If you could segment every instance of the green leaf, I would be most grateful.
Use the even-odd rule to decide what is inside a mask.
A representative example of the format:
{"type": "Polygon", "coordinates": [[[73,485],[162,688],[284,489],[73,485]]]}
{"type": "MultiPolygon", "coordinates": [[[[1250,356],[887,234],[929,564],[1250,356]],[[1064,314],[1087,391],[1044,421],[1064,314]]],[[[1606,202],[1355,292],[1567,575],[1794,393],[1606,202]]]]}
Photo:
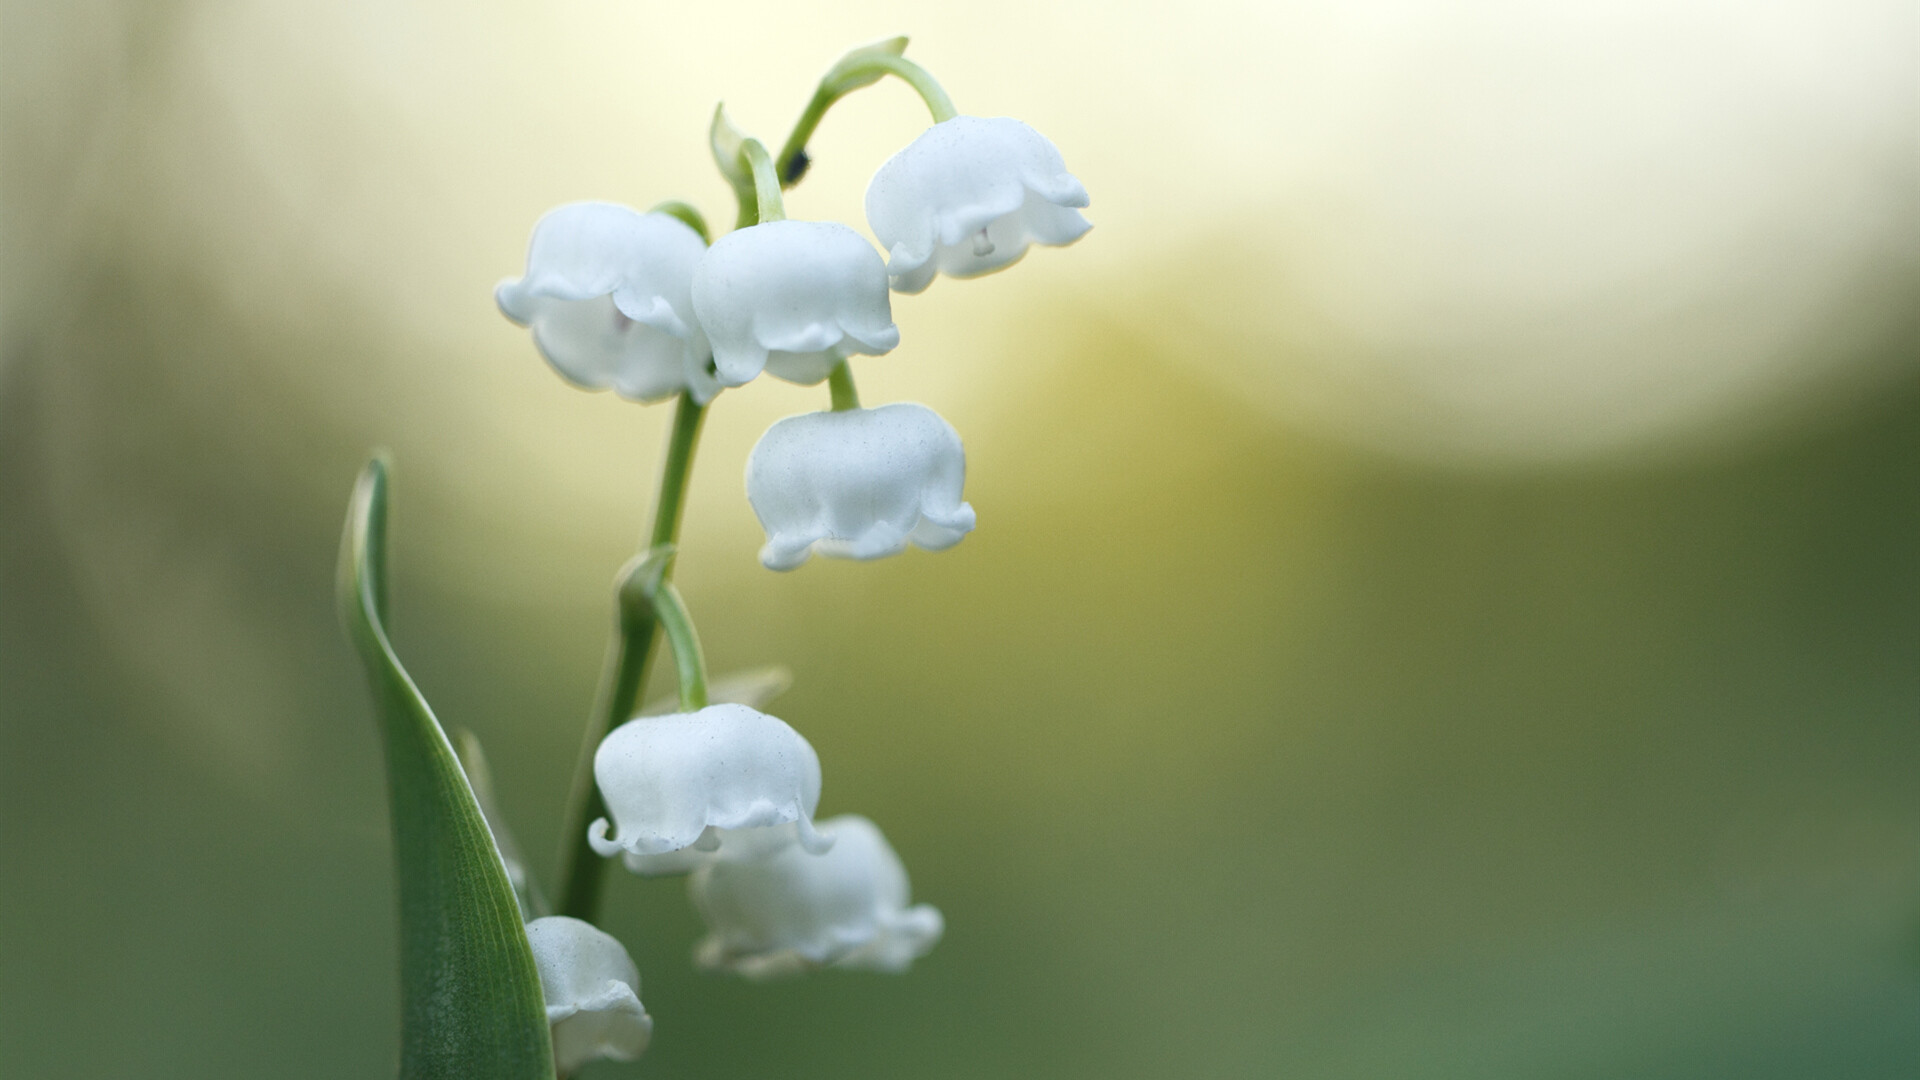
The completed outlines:
{"type": "Polygon", "coordinates": [[[495,797],[491,769],[480,741],[470,730],[457,729],[451,734],[459,760],[480,810],[500,854],[523,919],[528,921],[553,914],[537,883],[495,797]]]}
{"type": "Polygon", "coordinates": [[[540,982],[508,875],[467,779],[443,730],[395,655],[385,631],[386,460],[377,456],[362,472],[352,495],[342,545],[337,588],[346,633],[365,663],[374,697],[386,762],[398,893],[402,1013],[400,1071],[401,1080],[553,1080],[554,1066],[540,982]]]}

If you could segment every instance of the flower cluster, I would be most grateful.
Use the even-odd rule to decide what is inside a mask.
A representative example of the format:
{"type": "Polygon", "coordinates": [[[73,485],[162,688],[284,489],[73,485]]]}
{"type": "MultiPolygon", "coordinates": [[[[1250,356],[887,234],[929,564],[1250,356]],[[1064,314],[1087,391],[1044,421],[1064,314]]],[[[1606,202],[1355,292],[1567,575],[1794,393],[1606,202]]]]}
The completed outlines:
{"type": "MultiPolygon", "coordinates": [[[[536,347],[558,373],[577,385],[649,402],[684,393],[704,405],[724,388],[744,386],[764,373],[804,386],[825,382],[855,356],[886,355],[900,344],[888,292],[920,293],[938,273],[964,279],[1004,268],[1021,258],[1033,244],[1065,245],[1085,234],[1087,195],[1049,140],[1016,119],[956,116],[935,124],[878,169],[865,196],[868,221],[887,258],[855,230],[835,222],[772,220],[741,228],[707,247],[694,227],[670,214],[589,201],[565,205],[546,213],[534,228],[524,276],[502,282],[495,295],[503,314],[532,329],[536,347]]],[[[954,429],[924,405],[898,404],[867,410],[849,402],[835,413],[806,414],[779,422],[754,448],[748,470],[747,495],[768,536],[761,560],[771,569],[794,569],[814,554],[864,560],[898,553],[910,544],[932,551],[950,547],[974,527],[973,510],[959,498],[965,470],[964,452],[954,429]]]]}
{"type": "MultiPolygon", "coordinates": [[[[558,206],[535,224],[523,276],[500,283],[495,298],[506,317],[531,329],[539,353],[568,382],[643,402],[681,398],[654,540],[621,590],[648,615],[621,625],[640,635],[614,655],[646,657],[656,625],[668,636],[681,679],[679,711],[637,717],[616,698],[591,763],[605,815],[586,826],[585,845],[642,876],[688,874],[691,900],[710,931],[694,952],[700,967],[759,979],[830,967],[899,972],[930,950],[944,931],[939,910],[911,902],[906,870],[879,828],[863,816],[845,815],[815,822],[823,785],[819,757],[795,728],[747,703],[710,703],[692,621],[666,578],[674,553],[677,505],[701,412],[726,388],[741,387],[766,374],[800,385],[830,384],[832,409],[782,418],[753,447],[745,474],[746,497],[767,534],[760,561],[771,570],[793,570],[814,555],[860,560],[955,546],[976,526],[974,509],[962,499],[966,463],[959,433],[930,407],[906,401],[861,408],[849,364],[853,357],[886,355],[900,344],[890,293],[921,294],[938,275],[966,279],[1012,266],[1034,245],[1069,245],[1088,231],[1086,192],[1049,141],[1019,120],[958,115],[932,78],[901,55],[904,39],[850,52],[829,74],[779,161],[715,115],[714,156],[741,201],[740,227],[710,244],[700,215],[676,202],[647,213],[604,202],[558,206]],[[787,220],[779,192],[806,172],[805,139],[833,99],[890,73],[908,81],[927,103],[936,122],[876,171],[864,200],[869,225],[879,247],[843,223],[787,220]]],[[[562,1074],[598,1056],[629,1060],[647,1044],[652,1025],[637,997],[638,975],[620,943],[583,921],[555,916],[528,923],[562,1074]]],[[[608,684],[638,686],[640,667],[608,684]]]]}
{"type": "Polygon", "coordinates": [[[614,818],[612,839],[605,818],[595,822],[591,834],[596,852],[622,856],[629,869],[646,876],[691,872],[691,894],[712,933],[696,952],[701,966],[758,979],[828,966],[900,971],[935,945],[943,928],[939,912],[926,905],[910,908],[906,870],[876,826],[865,818],[845,816],[814,823],[820,793],[820,766],[811,745],[783,721],[743,705],[722,703],[696,712],[635,718],[608,735],[595,755],[595,777],[614,818]]]}

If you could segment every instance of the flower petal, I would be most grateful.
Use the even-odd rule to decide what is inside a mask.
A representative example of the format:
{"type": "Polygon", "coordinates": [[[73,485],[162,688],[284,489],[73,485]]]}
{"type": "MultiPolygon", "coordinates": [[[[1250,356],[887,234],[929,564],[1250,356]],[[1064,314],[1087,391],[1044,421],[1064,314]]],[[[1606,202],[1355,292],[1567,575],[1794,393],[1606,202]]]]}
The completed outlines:
{"type": "Polygon", "coordinates": [[[852,355],[885,353],[898,345],[899,333],[891,318],[885,264],[869,243],[851,229],[837,223],[782,220],[749,227],[723,237],[705,254],[693,276],[692,305],[710,341],[721,382],[739,386],[768,367],[770,353],[852,355]]]}
{"type": "Polygon", "coordinates": [[[819,844],[810,820],[820,797],[819,759],[805,739],[784,722],[743,705],[721,703],[695,712],[636,718],[613,730],[595,751],[594,774],[615,824],[612,837],[605,818],[593,823],[588,841],[599,854],[655,856],[694,846],[721,847],[735,831],[792,824],[800,844],[819,844]]]}
{"type": "Polygon", "coordinates": [[[650,402],[686,390],[702,401],[710,400],[720,387],[707,371],[708,343],[693,318],[690,280],[706,246],[694,229],[667,214],[644,214],[614,203],[584,202],[559,207],[540,218],[530,242],[526,275],[500,283],[495,301],[511,320],[531,327],[542,355],[567,381],[586,389],[612,389],[624,397],[650,402]]]}
{"type": "Polygon", "coordinates": [[[750,454],[746,481],[749,501],[769,536],[760,558],[770,569],[793,569],[815,549],[825,556],[866,560],[896,554],[918,539],[930,540],[932,549],[949,547],[974,527],[974,511],[961,500],[965,474],[964,450],[957,432],[933,410],[914,403],[894,403],[876,408],[804,414],[780,420],[763,435],[750,454]]]}
{"type": "Polygon", "coordinates": [[[650,1041],[652,1021],[638,998],[639,974],[626,950],[616,939],[585,922],[565,916],[550,916],[527,923],[526,932],[541,980],[557,1069],[563,1076],[594,1060],[632,1061],[638,1058],[650,1041]]]}
{"type": "Polygon", "coordinates": [[[936,272],[967,278],[1000,269],[1019,260],[1033,243],[1061,245],[1076,241],[1089,227],[1077,209],[1089,205],[1085,188],[1066,169],[1058,150],[1043,136],[1018,120],[961,116],[932,126],[877,170],[866,195],[866,207],[872,231],[889,253],[888,270],[894,291],[916,294],[927,286],[936,272]]]}
{"type": "Polygon", "coordinates": [[[939,911],[927,905],[908,907],[910,889],[905,869],[879,829],[865,817],[846,815],[820,822],[819,831],[833,842],[832,850],[817,856],[796,845],[756,861],[716,862],[697,869],[689,883],[691,898],[711,933],[696,947],[696,960],[703,968],[728,970],[755,979],[798,973],[815,967],[832,966],[898,972],[931,949],[945,929],[939,911]]]}

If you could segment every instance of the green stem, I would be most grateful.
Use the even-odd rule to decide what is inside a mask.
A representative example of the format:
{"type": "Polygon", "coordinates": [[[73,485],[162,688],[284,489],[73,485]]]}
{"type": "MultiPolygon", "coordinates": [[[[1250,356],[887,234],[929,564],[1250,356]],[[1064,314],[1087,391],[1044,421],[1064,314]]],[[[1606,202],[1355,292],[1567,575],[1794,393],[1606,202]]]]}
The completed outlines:
{"type": "Polygon", "coordinates": [[[622,573],[616,631],[604,668],[602,682],[577,760],[563,825],[559,873],[558,913],[592,922],[597,912],[605,861],[587,844],[587,825],[608,813],[593,778],[593,757],[602,739],[616,726],[632,717],[644,685],[659,621],[650,602],[633,602],[627,584],[652,561],[666,561],[657,570],[664,581],[677,538],[691,465],[706,409],[684,393],[679,400],[663,466],[656,511],[647,554],[622,573]]]}
{"type": "MultiPolygon", "coordinates": [[[[950,98],[930,73],[916,63],[893,51],[893,43],[855,50],[842,59],[825,75],[782,148],[777,160],[778,173],[785,186],[793,186],[804,176],[808,163],[805,148],[827,111],[843,97],[855,90],[872,85],[886,75],[893,75],[905,81],[923,100],[936,124],[959,115],[950,98]]],[[[898,39],[897,48],[905,48],[905,39],[898,39]]]]}
{"type": "Polygon", "coordinates": [[[755,181],[750,168],[744,166],[745,136],[729,119],[723,103],[718,103],[709,128],[709,148],[714,162],[736,197],[737,213],[734,228],[738,230],[757,224],[759,208],[755,181]]]}
{"type": "Polygon", "coordinates": [[[701,429],[706,413],[706,407],[694,401],[690,395],[683,393],[678,400],[658,494],[655,517],[649,543],[650,549],[677,543],[680,523],[684,508],[688,480],[701,429]]]}
{"type": "Polygon", "coordinates": [[[652,583],[649,597],[656,619],[665,631],[675,657],[681,712],[694,712],[707,707],[709,702],[708,681],[703,653],[691,618],[677,589],[663,576],[652,583]]]}
{"type": "Polygon", "coordinates": [[[650,213],[663,213],[676,218],[695,230],[705,244],[711,245],[711,237],[709,228],[703,216],[698,209],[683,201],[677,200],[669,200],[660,203],[651,208],[650,213]]]}
{"type": "Polygon", "coordinates": [[[742,155],[751,170],[754,186],[758,223],[785,220],[784,205],[780,184],[771,159],[765,148],[758,140],[749,138],[743,142],[742,155]]]}
{"type": "Polygon", "coordinates": [[[860,407],[858,395],[847,360],[842,360],[832,371],[828,378],[832,411],[839,412],[855,410],[860,407]]]}

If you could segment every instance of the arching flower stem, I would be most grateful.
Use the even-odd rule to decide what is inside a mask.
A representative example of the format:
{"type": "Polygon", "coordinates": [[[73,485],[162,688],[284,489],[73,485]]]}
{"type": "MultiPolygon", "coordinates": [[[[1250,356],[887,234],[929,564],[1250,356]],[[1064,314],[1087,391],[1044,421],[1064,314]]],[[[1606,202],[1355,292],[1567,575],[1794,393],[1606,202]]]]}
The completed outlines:
{"type": "Polygon", "coordinates": [[[833,66],[823,78],[777,157],[778,174],[783,186],[792,187],[805,175],[809,162],[805,148],[827,111],[840,99],[855,90],[872,85],[887,75],[894,75],[907,83],[922,99],[936,123],[954,118],[959,112],[935,78],[920,65],[902,56],[908,38],[900,37],[850,51],[833,66]]]}
{"type": "Polygon", "coordinates": [[[658,562],[659,581],[665,583],[677,541],[691,467],[706,409],[684,394],[679,398],[659,483],[654,519],[646,551],[622,572],[617,590],[617,627],[603,671],[602,683],[583,740],[563,823],[557,913],[591,922],[596,917],[605,862],[587,843],[588,823],[609,813],[593,780],[593,756],[601,741],[615,727],[633,717],[643,688],[660,620],[653,605],[643,592],[630,595],[626,584],[638,574],[654,572],[649,564],[658,562]]]}
{"type": "Polygon", "coordinates": [[[831,372],[828,379],[831,398],[831,410],[837,412],[855,410],[860,407],[858,395],[851,373],[849,362],[843,359],[831,372]]]}
{"type": "Polygon", "coordinates": [[[711,233],[703,215],[692,205],[680,200],[667,200],[656,205],[648,212],[667,214],[685,223],[699,235],[702,241],[710,245],[712,241],[711,233]]]}
{"type": "Polygon", "coordinates": [[[741,153],[752,174],[757,214],[757,224],[785,220],[784,205],[780,184],[771,159],[763,145],[756,139],[748,138],[743,143],[741,153]]]}
{"type": "Polygon", "coordinates": [[[656,547],[649,555],[635,561],[633,571],[627,574],[621,586],[622,609],[643,606],[651,609],[653,619],[665,632],[675,660],[682,712],[695,712],[708,706],[708,682],[704,656],[691,618],[679,593],[666,576],[670,568],[673,548],[656,547]]]}

